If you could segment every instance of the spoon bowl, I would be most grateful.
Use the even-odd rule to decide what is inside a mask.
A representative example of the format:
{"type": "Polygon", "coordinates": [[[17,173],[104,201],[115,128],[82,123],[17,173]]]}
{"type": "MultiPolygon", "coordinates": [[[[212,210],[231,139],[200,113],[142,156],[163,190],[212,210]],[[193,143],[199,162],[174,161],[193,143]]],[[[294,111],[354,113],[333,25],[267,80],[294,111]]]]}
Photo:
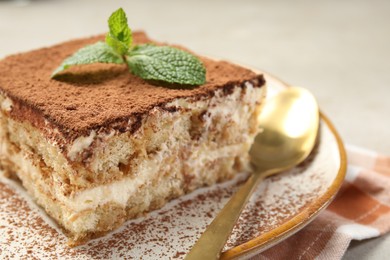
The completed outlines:
{"type": "Polygon", "coordinates": [[[315,99],[311,93],[303,88],[291,87],[278,95],[267,102],[258,118],[260,125],[260,132],[256,137],[250,150],[251,162],[255,173],[266,171],[272,169],[275,173],[292,167],[300,163],[308,156],[315,144],[319,123],[319,110],[315,99]]]}
{"type": "Polygon", "coordinates": [[[305,89],[296,87],[292,87],[284,91],[265,103],[264,107],[258,118],[260,125],[259,133],[256,137],[249,153],[251,157],[251,163],[253,167],[253,172],[246,182],[242,185],[208,227],[186,257],[187,260],[194,259],[217,259],[246,203],[257,185],[260,181],[269,176],[291,168],[300,163],[308,156],[314,147],[317,136],[319,124],[319,113],[318,106],[314,97],[305,89]]]}

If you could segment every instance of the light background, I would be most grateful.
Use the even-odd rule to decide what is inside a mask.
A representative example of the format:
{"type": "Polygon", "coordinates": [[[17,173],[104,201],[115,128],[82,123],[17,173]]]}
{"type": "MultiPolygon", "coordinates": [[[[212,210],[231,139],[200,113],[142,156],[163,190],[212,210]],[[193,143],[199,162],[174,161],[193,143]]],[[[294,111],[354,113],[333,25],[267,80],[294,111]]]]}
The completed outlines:
{"type": "MultiPolygon", "coordinates": [[[[292,84],[307,88],[315,94],[322,110],[329,116],[342,136],[345,142],[371,149],[390,155],[390,0],[363,1],[359,0],[299,1],[225,1],[178,0],[152,1],[65,0],[6,1],[0,0],[0,58],[13,53],[51,45],[69,39],[103,33],[107,30],[107,17],[119,7],[123,7],[128,15],[129,24],[134,29],[143,29],[154,39],[185,45],[196,52],[233,61],[269,72],[292,84]]],[[[344,259],[385,259],[390,253],[390,235],[361,243],[353,242],[344,259]]]]}

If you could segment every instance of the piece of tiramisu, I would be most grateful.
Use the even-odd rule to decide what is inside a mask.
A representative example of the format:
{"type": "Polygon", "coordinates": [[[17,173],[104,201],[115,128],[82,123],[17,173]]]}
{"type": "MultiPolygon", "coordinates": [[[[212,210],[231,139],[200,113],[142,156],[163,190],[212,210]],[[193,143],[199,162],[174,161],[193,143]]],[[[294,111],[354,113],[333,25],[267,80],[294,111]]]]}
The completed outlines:
{"type": "MultiPolygon", "coordinates": [[[[3,171],[9,176],[17,176],[34,199],[64,230],[73,245],[81,243],[115,229],[127,220],[163,206],[169,201],[202,186],[211,185],[231,178],[249,165],[248,151],[257,132],[257,116],[265,96],[265,84],[263,76],[245,68],[226,62],[200,57],[206,69],[206,84],[191,88],[178,88],[144,80],[130,73],[125,65],[93,64],[71,68],[57,79],[50,78],[53,70],[67,57],[85,45],[104,39],[104,35],[66,42],[58,45],[8,57],[0,61],[0,102],[1,106],[0,121],[0,160],[3,171]]],[[[137,32],[133,34],[135,44],[151,42],[143,33],[137,32]]]]}

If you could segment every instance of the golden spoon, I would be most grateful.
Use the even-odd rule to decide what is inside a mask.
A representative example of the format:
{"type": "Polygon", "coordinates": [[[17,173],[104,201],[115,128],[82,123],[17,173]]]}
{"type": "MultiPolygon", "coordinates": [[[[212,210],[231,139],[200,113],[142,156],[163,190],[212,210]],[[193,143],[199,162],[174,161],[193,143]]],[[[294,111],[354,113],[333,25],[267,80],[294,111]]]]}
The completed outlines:
{"type": "Polygon", "coordinates": [[[310,92],[302,88],[293,87],[287,89],[265,103],[263,110],[260,114],[258,119],[260,123],[260,132],[256,137],[254,142],[250,150],[251,161],[254,171],[243,186],[238,190],[208,227],[186,257],[185,259],[207,260],[219,258],[221,251],[245,205],[258,183],[262,180],[272,175],[293,167],[301,162],[307,157],[314,147],[317,135],[319,124],[319,113],[318,106],[315,99],[310,92]]]}

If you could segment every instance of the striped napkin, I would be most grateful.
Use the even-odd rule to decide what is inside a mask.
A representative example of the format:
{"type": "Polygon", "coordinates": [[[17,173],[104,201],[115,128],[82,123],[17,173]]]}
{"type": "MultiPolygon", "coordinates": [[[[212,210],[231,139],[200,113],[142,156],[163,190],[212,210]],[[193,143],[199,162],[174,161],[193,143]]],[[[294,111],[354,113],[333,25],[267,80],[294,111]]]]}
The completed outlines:
{"type": "Polygon", "coordinates": [[[348,164],[348,168],[345,181],[338,195],[325,211],[320,214],[315,220],[302,230],[296,234],[257,256],[253,257],[252,260],[265,259],[341,259],[350,244],[351,240],[362,240],[377,237],[390,231],[390,157],[380,155],[374,152],[352,146],[347,146],[348,164]]]}

